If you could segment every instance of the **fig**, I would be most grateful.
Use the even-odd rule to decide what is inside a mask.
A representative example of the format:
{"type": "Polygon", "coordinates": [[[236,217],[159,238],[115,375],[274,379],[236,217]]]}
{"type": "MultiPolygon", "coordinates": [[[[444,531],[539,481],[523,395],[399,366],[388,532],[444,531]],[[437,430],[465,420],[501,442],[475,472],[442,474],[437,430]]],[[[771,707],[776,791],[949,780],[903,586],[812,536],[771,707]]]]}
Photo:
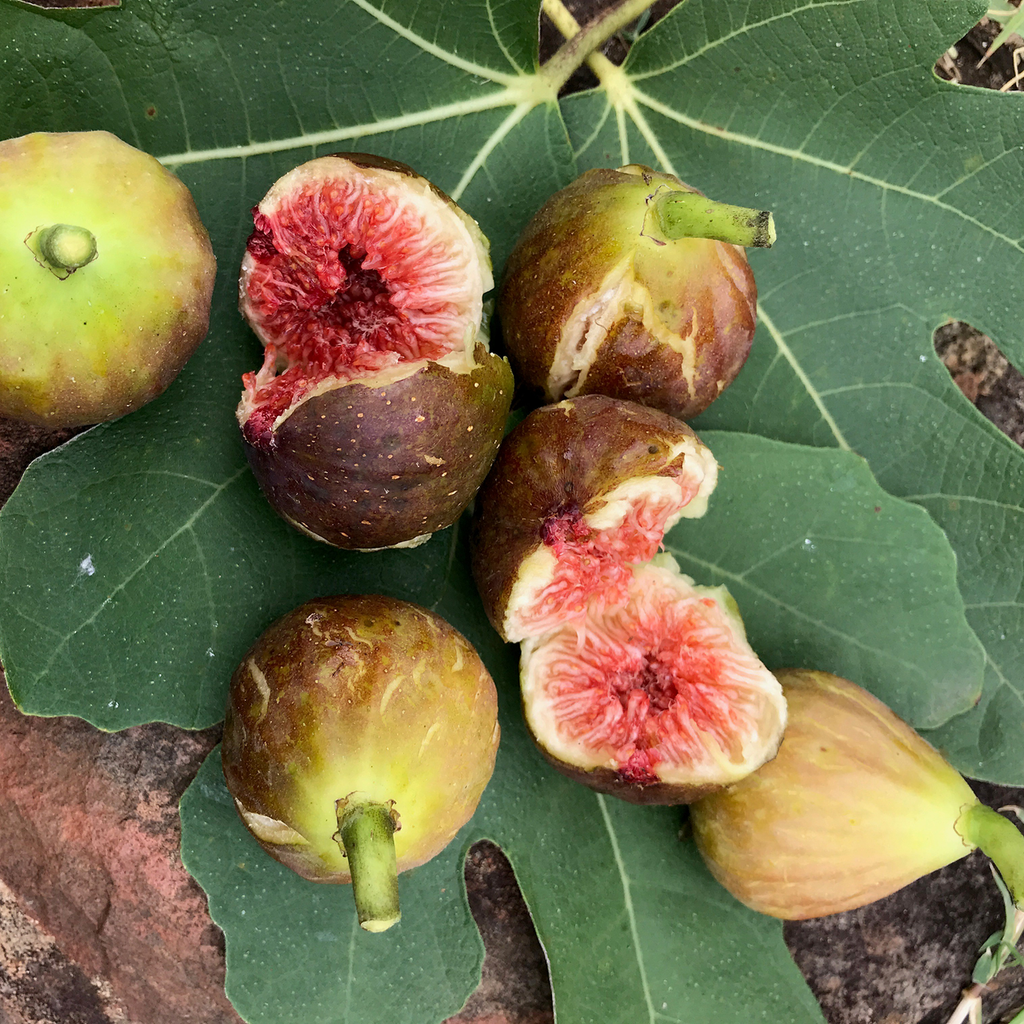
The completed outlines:
{"type": "Polygon", "coordinates": [[[360,549],[415,545],[457,520],[484,479],[500,444],[514,386],[508,361],[490,352],[483,324],[483,294],[493,286],[487,242],[476,223],[446,195],[406,165],[366,154],[337,154],[307,161],[278,180],[254,210],[254,230],[247,243],[240,276],[240,309],[265,347],[262,369],[243,376],[244,390],[237,412],[248,460],[268,501],[281,516],[306,534],[341,548],[360,549]]]}
{"type": "Polygon", "coordinates": [[[241,819],[265,851],[304,878],[325,883],[351,883],[361,927],[381,932],[399,920],[397,874],[427,862],[445,848],[473,813],[492,774],[499,738],[496,691],[491,677],[471,644],[440,616],[416,605],[379,595],[342,595],[308,600],[273,623],[245,655],[231,679],[222,747],[223,772],[241,819]]]}
{"type": "Polygon", "coordinates": [[[589,395],[533,411],[507,437],[477,499],[471,531],[471,566],[488,618],[506,641],[521,641],[520,678],[525,720],[541,752],[555,768],[592,788],[637,803],[685,803],[743,776],[772,756],[780,740],[787,713],[779,685],[750,649],[737,608],[725,588],[697,587],[670,556],[658,553],[665,531],[682,518],[703,515],[718,475],[713,455],[689,427],[665,413],[601,395],[589,395]]]}
{"type": "Polygon", "coordinates": [[[35,133],[0,142],[0,368],[0,415],[50,427],[82,426],[121,417],[157,397],[171,383],[207,333],[216,265],[209,238],[188,188],[154,158],[104,131],[35,133]]]}
{"type": "Polygon", "coordinates": [[[688,420],[704,410],[735,378],[749,354],[756,324],[756,285],[743,246],[771,246],[776,236],[771,214],[713,202],[674,176],[632,163],[618,169],[591,169],[549,199],[523,230],[508,260],[498,294],[498,311],[505,343],[517,381],[547,402],[596,393],[638,402],[688,420]]]}
{"type": "Polygon", "coordinates": [[[979,848],[994,860],[1017,906],[1024,907],[1024,836],[1009,819],[981,803],[961,775],[922,737],[869,692],[851,681],[820,671],[786,670],[777,672],[789,707],[789,722],[776,758],[742,780],[691,805],[690,814],[697,847],[715,878],[741,902],[755,910],[781,919],[802,919],[827,915],[869,904],[979,848]]]}

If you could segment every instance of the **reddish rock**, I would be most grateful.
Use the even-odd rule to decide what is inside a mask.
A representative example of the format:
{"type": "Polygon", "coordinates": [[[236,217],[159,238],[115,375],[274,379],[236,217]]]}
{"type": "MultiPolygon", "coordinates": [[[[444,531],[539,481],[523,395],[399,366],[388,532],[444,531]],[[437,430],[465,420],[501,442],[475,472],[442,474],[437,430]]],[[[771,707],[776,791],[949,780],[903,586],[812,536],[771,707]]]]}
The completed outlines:
{"type": "Polygon", "coordinates": [[[4,686],[0,696],[0,877],[45,935],[52,936],[59,952],[43,943],[41,955],[32,956],[34,974],[56,971],[76,989],[83,1009],[96,990],[90,1016],[56,1018],[99,1022],[113,1019],[104,1007],[118,1004],[129,1019],[152,1024],[228,1024],[239,1020],[224,993],[223,943],[219,931],[208,918],[204,894],[183,868],[180,857],[179,797],[216,741],[215,729],[195,734],[157,723],[107,735],[78,720],[29,718],[17,712],[4,686]]]}

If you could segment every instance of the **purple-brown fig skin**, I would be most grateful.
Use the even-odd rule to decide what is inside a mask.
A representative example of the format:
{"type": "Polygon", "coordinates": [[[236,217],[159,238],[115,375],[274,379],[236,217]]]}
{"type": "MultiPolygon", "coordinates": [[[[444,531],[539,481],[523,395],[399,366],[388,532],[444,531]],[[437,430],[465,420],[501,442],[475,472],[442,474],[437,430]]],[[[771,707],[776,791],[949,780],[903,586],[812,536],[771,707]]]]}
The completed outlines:
{"type": "Polygon", "coordinates": [[[411,376],[380,387],[353,381],[305,400],[274,429],[269,447],[243,439],[248,461],[271,506],[286,520],[311,536],[343,549],[375,549],[410,542],[453,524],[477,492],[498,451],[515,384],[507,361],[477,344],[473,371],[463,374],[431,361],[411,376]]]}
{"type": "Polygon", "coordinates": [[[600,395],[589,395],[536,409],[508,434],[475,502],[471,533],[471,570],[487,616],[498,633],[507,640],[503,628],[508,602],[524,558],[544,542],[544,526],[550,519],[575,510],[584,515],[596,508],[602,497],[626,480],[678,472],[678,465],[666,461],[669,448],[684,437],[697,437],[692,429],[666,413],[631,402],[600,395]]]}
{"type": "Polygon", "coordinates": [[[308,844],[257,841],[271,857],[313,882],[349,883],[348,864],[332,835],[337,826],[335,802],[355,791],[383,802],[394,801],[395,841],[399,872],[424,863],[442,850],[472,815],[492,773],[499,740],[496,691],[492,679],[470,642],[441,617],[415,604],[380,595],[342,595],[309,600],[272,623],[243,658],[231,679],[221,754],[226,783],[239,808],[281,822],[310,839],[308,844]]]}
{"type": "Polygon", "coordinates": [[[636,256],[637,246],[653,244],[646,234],[644,198],[662,185],[697,193],[673,176],[645,169],[643,178],[614,169],[592,169],[552,197],[528,223],[508,259],[498,295],[498,311],[507,350],[518,383],[549,402],[578,394],[601,393],[654,407],[686,420],[704,411],[739,372],[748,357],[756,324],[756,284],[743,248],[723,242],[694,238],[671,242],[659,253],[636,256]],[[693,334],[695,378],[688,381],[683,356],[652,333],[640,309],[623,308],[613,323],[611,314],[597,318],[608,331],[580,387],[555,394],[548,386],[548,376],[562,333],[581,297],[596,292],[611,267],[630,262],[640,282],[648,278],[644,265],[653,266],[656,260],[674,260],[675,267],[661,266],[654,296],[657,312],[679,337],[693,334]]]}

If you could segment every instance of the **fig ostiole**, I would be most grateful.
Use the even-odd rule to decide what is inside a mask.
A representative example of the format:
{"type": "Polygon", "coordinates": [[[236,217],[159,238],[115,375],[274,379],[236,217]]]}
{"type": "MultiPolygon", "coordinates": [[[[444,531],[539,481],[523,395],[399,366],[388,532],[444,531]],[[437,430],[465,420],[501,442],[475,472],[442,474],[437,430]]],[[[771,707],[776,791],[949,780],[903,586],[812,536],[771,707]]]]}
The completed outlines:
{"type": "Polygon", "coordinates": [[[365,154],[340,154],[311,160],[278,179],[254,211],[254,231],[247,244],[240,276],[240,309],[265,347],[262,368],[243,377],[244,391],[237,412],[249,463],[269,502],[282,517],[312,537],[349,550],[414,545],[454,522],[472,499],[496,454],[512,399],[513,381],[508,361],[490,352],[483,324],[483,294],[493,286],[487,242],[476,223],[447,196],[406,165],[365,154]]]}
{"type": "Polygon", "coordinates": [[[397,875],[435,857],[471,817],[492,774],[499,737],[496,690],[490,676],[471,644],[441,617],[414,604],[378,595],[343,595],[307,601],[272,624],[253,645],[231,678],[222,750],[223,772],[241,819],[265,851],[304,878],[319,882],[351,883],[360,924],[367,931],[384,931],[400,918],[397,875]]]}
{"type": "Polygon", "coordinates": [[[510,255],[498,293],[498,311],[505,343],[518,382],[548,402],[594,393],[635,401],[687,420],[705,409],[735,378],[749,354],[756,322],[756,285],[743,246],[770,246],[776,238],[771,213],[713,202],[672,175],[633,164],[617,169],[593,169],[550,198],[524,229],[510,255]]]}
{"type": "Polygon", "coordinates": [[[0,414],[49,427],[83,426],[114,419],[140,408],[166,390],[207,334],[216,264],[209,238],[187,186],[151,156],[102,131],[32,134],[0,142],[0,271],[5,286],[0,301],[0,414]]]}
{"type": "Polygon", "coordinates": [[[697,587],[670,556],[658,553],[665,531],[683,518],[704,515],[719,472],[712,454],[689,427],[664,412],[600,395],[589,395],[534,410],[508,435],[476,500],[471,533],[471,566],[487,615],[504,640],[521,642],[520,679],[525,719],[542,754],[556,769],[596,790],[638,803],[684,804],[744,776],[774,754],[786,723],[786,708],[779,684],[749,647],[736,604],[724,588],[697,587]]]}
{"type": "Polygon", "coordinates": [[[982,804],[962,776],[927,741],[868,691],[845,679],[820,671],[786,670],[777,673],[789,708],[789,723],[776,756],[746,778],[691,805],[690,816],[697,847],[713,875],[740,901],[757,911],[782,919],[802,919],[823,916],[867,905],[979,848],[996,864],[1017,907],[1024,907],[1024,836],[1009,818],[982,804]]]}

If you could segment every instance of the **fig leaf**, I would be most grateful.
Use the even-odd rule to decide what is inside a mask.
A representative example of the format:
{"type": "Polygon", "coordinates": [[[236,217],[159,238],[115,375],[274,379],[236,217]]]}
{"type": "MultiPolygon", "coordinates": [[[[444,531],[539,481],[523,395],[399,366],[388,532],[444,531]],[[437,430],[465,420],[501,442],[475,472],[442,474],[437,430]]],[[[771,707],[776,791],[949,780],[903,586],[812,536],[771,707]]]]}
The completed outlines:
{"type": "MultiPolygon", "coordinates": [[[[761,292],[761,321],[748,366],[699,425],[842,452],[772,447],[776,496],[751,484],[718,519],[802,541],[811,525],[805,504],[786,506],[785,494],[811,496],[842,529],[835,543],[818,530],[818,552],[765,550],[778,566],[768,597],[736,594],[754,629],[792,630],[784,639],[751,634],[752,644],[900,670],[902,646],[920,649],[938,620],[950,624],[933,656],[968,666],[956,691],[907,669],[901,685],[920,723],[939,722],[976,694],[978,653],[963,630],[948,549],[923,540],[904,569],[900,543],[926,527],[897,497],[914,500],[944,529],[955,551],[967,620],[986,646],[982,702],[931,733],[966,774],[1021,785],[1019,738],[1024,723],[1021,549],[1024,544],[1024,453],[985,422],[956,389],[930,347],[933,327],[955,315],[987,331],[1008,356],[1024,366],[1024,265],[1018,99],[940,83],[931,65],[986,9],[982,2],[921,4],[691,0],[640,37],[626,65],[590,92],[558,102],[537,67],[537,0],[490,4],[482,0],[354,0],[328,5],[140,0],[113,10],[45,12],[0,0],[0,134],[104,128],[160,158],[187,182],[211,235],[221,268],[209,336],[168,392],[129,418],[94,429],[37,461],[0,515],[0,654],[17,700],[33,714],[76,714],[110,730],[153,719],[197,727],[219,719],[231,668],[265,624],[306,597],[333,591],[380,591],[435,607],[476,643],[504,689],[504,738],[496,774],[477,815],[448,852],[410,875],[402,928],[412,945],[385,955],[384,968],[411,965],[423,995],[405,998],[395,1024],[435,1021],[457,1010],[475,983],[481,950],[462,892],[461,853],[479,835],[501,842],[515,864],[550,959],[559,1019],[615,1024],[658,1019],[746,1020],[770,1004],[772,1019],[813,1022],[822,1018],[787,955],[780,926],[736,908],[676,841],[672,811],[625,807],[586,793],[543,766],[517,722],[513,656],[490,632],[470,585],[459,530],[447,530],[416,550],[368,555],[327,551],[276,521],[248,474],[232,417],[240,381],[260,347],[236,312],[236,267],[251,225],[247,212],[278,176],[310,156],[359,147],[415,166],[479,220],[500,269],[517,233],[544,200],[586,167],[640,161],[672,171],[721,201],[772,207],[780,234],[773,250],[751,253],[761,292]],[[844,585],[852,569],[864,598],[883,593],[889,635],[864,652],[880,610],[849,600],[855,631],[838,635],[830,618],[800,602],[844,585]],[[889,498],[851,465],[862,454],[889,498]],[[933,594],[935,619],[905,595],[933,594]],[[867,503],[892,529],[872,534],[867,503]],[[850,506],[831,488],[848,481],[850,506]]],[[[185,800],[185,852],[227,933],[230,994],[252,1022],[299,1018],[322,966],[282,931],[281,919],[314,923],[340,904],[326,887],[287,888],[242,830],[210,763],[185,800]],[[266,986],[268,957],[288,984],[266,986]]],[[[354,993],[387,983],[346,935],[318,946],[354,993]]],[[[716,571],[756,576],[756,542],[709,540],[716,571]]],[[[738,436],[722,443],[737,466],[767,452],[766,442],[738,436]]],[[[680,532],[669,541],[680,554],[693,549],[680,532]]]]}

